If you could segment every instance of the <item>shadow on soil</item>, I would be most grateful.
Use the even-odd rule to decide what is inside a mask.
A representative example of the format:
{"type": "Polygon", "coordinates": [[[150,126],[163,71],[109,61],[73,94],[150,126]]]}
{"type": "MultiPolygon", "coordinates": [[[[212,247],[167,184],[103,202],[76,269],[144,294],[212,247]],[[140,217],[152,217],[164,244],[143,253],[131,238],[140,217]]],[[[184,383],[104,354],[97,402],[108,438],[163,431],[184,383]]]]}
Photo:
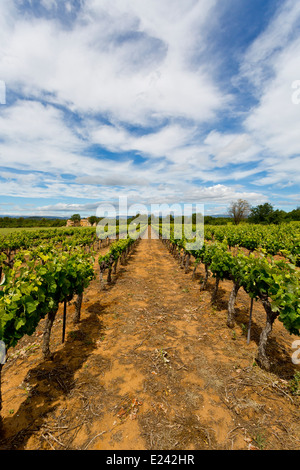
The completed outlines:
{"type": "MultiPolygon", "coordinates": [[[[269,372],[277,375],[279,379],[289,380],[293,378],[295,374],[299,369],[292,363],[291,357],[283,346],[279,342],[277,336],[271,334],[268,339],[267,352],[266,350],[267,355],[270,359],[271,367],[269,372]]],[[[245,330],[245,339],[246,339],[249,320],[249,311],[245,309],[236,308],[236,313],[235,318],[236,324],[245,330]]],[[[262,330],[262,326],[256,323],[255,319],[252,319],[251,330],[251,341],[254,341],[258,347],[262,330]]]]}
{"type": "Polygon", "coordinates": [[[0,450],[24,449],[29,438],[43,426],[46,417],[61,405],[60,400],[72,391],[76,382],[74,376],[77,370],[81,368],[91,353],[96,347],[96,340],[104,334],[101,316],[105,313],[105,309],[97,302],[87,308],[90,315],[70,331],[62,349],[52,354],[52,359],[41,361],[38,366],[29,370],[23,382],[28,394],[26,399],[12,417],[4,419],[2,429],[0,443],[0,450]]]}
{"type": "MultiPolygon", "coordinates": [[[[294,378],[296,372],[299,372],[299,368],[292,363],[290,355],[278,341],[278,337],[270,335],[267,348],[267,354],[270,359],[271,365],[270,372],[278,376],[279,379],[289,380],[294,378]]],[[[235,307],[235,322],[244,332],[246,341],[249,319],[249,310],[246,306],[242,308],[235,307]]],[[[215,300],[212,304],[214,308],[221,311],[225,310],[227,313],[228,307],[228,292],[220,286],[215,300]]],[[[200,289],[201,284],[204,278],[202,273],[194,273],[194,281],[199,283],[199,292],[209,292],[212,298],[215,285],[215,280],[210,276],[206,287],[204,290],[200,289]]],[[[258,348],[262,327],[255,320],[255,303],[254,306],[254,311],[251,326],[251,341],[254,341],[258,348]]],[[[249,309],[250,307],[250,299],[249,301],[249,309]]],[[[226,318],[223,319],[226,323],[226,318]]]]}
{"type": "Polygon", "coordinates": [[[136,254],[138,245],[135,245],[132,249],[128,256],[123,262],[122,264],[118,263],[117,270],[115,273],[112,270],[111,277],[111,281],[107,283],[107,278],[104,279],[104,284],[100,291],[101,292],[109,291],[113,286],[115,286],[118,280],[126,271],[126,266],[130,263],[128,262],[134,261],[134,257],[136,254]]]}
{"type": "MultiPolygon", "coordinates": [[[[270,359],[271,366],[269,372],[273,373],[278,376],[279,379],[289,380],[293,378],[298,369],[291,361],[291,357],[281,344],[279,342],[277,336],[271,334],[268,340],[267,351],[267,355],[270,359]]],[[[241,308],[235,307],[235,323],[243,330],[245,337],[246,342],[249,323],[249,309],[246,307],[241,308]]],[[[254,306],[254,310],[251,325],[251,341],[254,341],[258,348],[260,337],[263,327],[255,321],[255,303],[254,306]]],[[[218,296],[213,306],[219,310],[228,310],[228,302],[227,298],[223,298],[224,294],[228,295],[225,290],[219,288],[218,296]]],[[[213,286],[209,286],[208,290],[213,292],[213,286]]]]}
{"type": "MultiPolygon", "coordinates": [[[[44,424],[47,416],[59,406],[61,398],[68,395],[73,389],[76,383],[74,378],[75,374],[83,365],[96,347],[96,341],[105,334],[101,317],[105,314],[110,305],[103,306],[99,300],[88,307],[87,311],[90,315],[83,320],[68,333],[66,341],[62,349],[52,354],[51,360],[41,361],[37,367],[30,369],[23,382],[28,394],[26,399],[14,413],[12,417],[3,420],[0,438],[0,450],[21,450],[25,448],[27,442],[33,434],[39,430],[44,424]]],[[[118,266],[116,273],[112,273],[112,279],[110,283],[105,285],[102,291],[112,288],[125,271],[127,265],[136,254],[138,243],[132,250],[123,264],[118,266]]]]}

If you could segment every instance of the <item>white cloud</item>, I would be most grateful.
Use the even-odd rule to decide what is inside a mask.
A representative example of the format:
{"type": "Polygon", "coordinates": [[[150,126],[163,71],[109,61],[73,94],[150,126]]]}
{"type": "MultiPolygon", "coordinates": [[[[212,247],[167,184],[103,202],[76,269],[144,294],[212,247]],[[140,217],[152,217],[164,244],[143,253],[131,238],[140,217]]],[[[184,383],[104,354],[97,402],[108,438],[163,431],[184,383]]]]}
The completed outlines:
{"type": "MultiPolygon", "coordinates": [[[[81,152],[84,148],[84,143],[76,134],[76,129],[70,130],[64,121],[64,116],[62,112],[55,108],[49,105],[45,106],[38,102],[26,101],[18,101],[12,106],[5,108],[0,117],[0,151],[1,165],[18,170],[30,170],[47,172],[68,173],[68,168],[72,168],[71,173],[78,171],[82,172],[82,157],[74,151],[81,152]]],[[[87,158],[87,162],[95,164],[95,162],[87,158]]]]}
{"type": "MultiPolygon", "coordinates": [[[[195,134],[195,124],[191,128],[175,122],[179,118],[206,122],[214,117],[228,99],[216,85],[203,64],[197,66],[193,56],[196,46],[204,47],[200,41],[208,16],[217,3],[205,0],[190,0],[184,3],[174,0],[163,3],[156,0],[146,4],[134,0],[110,2],[101,0],[86,2],[71,29],[65,30],[58,21],[17,16],[16,10],[11,10],[14,26],[6,29],[7,40],[5,57],[0,60],[4,78],[11,89],[32,97],[35,101],[21,101],[4,110],[0,118],[0,155],[2,165],[30,173],[41,172],[33,177],[32,188],[26,183],[31,177],[23,178],[24,184],[18,188],[21,177],[8,178],[1,188],[4,193],[24,196],[30,192],[30,197],[47,197],[62,194],[94,198],[99,197],[99,185],[148,187],[152,182],[171,186],[181,181],[184,172],[187,179],[200,178],[206,169],[213,169],[205,147],[200,147],[195,134]],[[134,152],[150,159],[141,165],[135,165],[129,158],[119,163],[101,156],[87,156],[88,144],[99,144],[112,152],[134,152]],[[63,112],[49,105],[45,106],[37,102],[41,98],[47,98],[48,102],[63,105],[88,117],[84,128],[68,127],[63,112]],[[155,121],[160,122],[170,117],[171,122],[154,133],[138,136],[126,131],[120,122],[146,125],[155,121]],[[108,115],[115,126],[97,126],[94,113],[108,115]],[[74,177],[74,184],[58,176],[67,173],[74,177]],[[42,171],[56,176],[51,181],[41,175],[42,171]]],[[[44,6],[51,10],[57,3],[51,0],[44,0],[44,6]]]]}
{"type": "MultiPolygon", "coordinates": [[[[12,1],[7,7],[0,4],[0,79],[5,81],[9,93],[18,93],[25,98],[0,109],[0,165],[8,169],[1,173],[1,195],[40,198],[83,198],[95,201],[104,196],[106,200],[125,194],[135,201],[175,202],[183,199],[227,204],[237,197],[259,202],[265,198],[261,193],[231,185],[233,181],[239,182],[247,178],[259,186],[270,184],[290,185],[299,182],[299,143],[300,107],[292,103],[292,83],[298,78],[298,58],[300,54],[300,41],[295,33],[300,17],[300,6],[290,0],[284,2],[268,27],[249,48],[242,61],[237,83],[251,83],[259,103],[248,114],[240,131],[219,131],[217,119],[220,112],[232,111],[232,96],[224,95],[222,83],[216,81],[202,54],[207,48],[206,31],[211,16],[217,14],[220,0],[173,0],[142,2],[138,0],[85,0],[67,29],[55,15],[57,1],[42,0],[43,5],[51,14],[51,19],[19,14],[12,1]],[[124,154],[121,158],[109,158],[106,151],[124,154]],[[90,152],[90,145],[99,146],[98,154],[90,152]],[[98,123],[99,116],[109,121],[111,125],[98,123]],[[73,119],[63,109],[77,114],[78,120],[73,119]],[[143,125],[156,130],[142,132],[143,125]],[[133,158],[143,156],[139,164],[133,158]],[[134,133],[131,125],[137,125],[134,133]]],[[[45,205],[43,211],[67,210],[66,206],[45,205]]],[[[71,12],[72,2],[65,2],[66,11],[71,12]]]]}
{"type": "Polygon", "coordinates": [[[268,81],[274,77],[274,67],[277,68],[277,56],[288,48],[291,43],[296,40],[299,34],[300,6],[299,2],[292,0],[284,0],[279,6],[272,20],[267,27],[254,41],[249,48],[244,57],[241,67],[240,78],[246,78],[255,85],[258,96],[268,87],[268,81]]]}
{"type": "MultiPolygon", "coordinates": [[[[106,158],[96,158],[86,154],[89,143],[79,136],[80,130],[73,124],[72,128],[68,127],[63,112],[52,106],[30,101],[18,101],[12,106],[5,108],[0,118],[0,152],[1,166],[22,170],[49,173],[53,173],[57,177],[61,174],[69,174],[75,177],[102,175],[103,171],[107,175],[112,175],[116,172],[112,161],[106,158]]],[[[118,170],[122,172],[132,171],[131,161],[118,162],[118,170]]]]}
{"type": "MultiPolygon", "coordinates": [[[[81,130],[87,140],[81,138],[75,127],[69,128],[64,120],[63,112],[52,106],[30,101],[17,101],[14,106],[8,107],[0,118],[0,149],[1,165],[16,170],[0,172],[2,179],[0,191],[2,195],[35,198],[58,198],[62,197],[98,199],[105,193],[105,199],[116,198],[119,194],[130,195],[137,201],[148,200],[154,198],[155,202],[183,200],[187,198],[210,197],[213,201],[215,193],[211,190],[198,191],[195,180],[219,182],[235,178],[234,174],[229,175],[222,171],[216,173],[215,164],[208,156],[213,153],[223,161],[217,165],[221,167],[234,159],[234,152],[238,147],[242,153],[253,145],[245,136],[232,135],[228,136],[216,133],[211,133],[203,144],[196,145],[197,136],[194,128],[188,129],[175,125],[170,125],[155,133],[138,137],[131,134],[120,127],[102,126],[97,129],[95,123],[89,122],[91,135],[85,129],[81,130]],[[146,161],[141,164],[136,164],[129,158],[118,161],[85,154],[90,143],[99,143],[110,150],[124,152],[133,150],[147,157],[146,161]],[[69,175],[68,179],[63,175],[69,175]]],[[[226,192],[217,191],[217,197],[227,201],[226,192]]],[[[211,188],[221,188],[220,184],[211,188]]],[[[248,197],[254,197],[251,192],[248,197]]]]}
{"type": "MultiPolygon", "coordinates": [[[[292,98],[294,91],[292,87],[293,82],[300,78],[299,71],[300,42],[299,38],[300,24],[300,4],[292,0],[288,0],[282,3],[266,30],[257,38],[245,54],[237,81],[246,87],[247,81],[254,87],[254,93],[258,100],[258,104],[251,109],[244,122],[245,131],[250,137],[260,151],[257,155],[263,157],[256,170],[267,172],[265,176],[258,178],[255,183],[261,185],[277,184],[283,186],[299,183],[299,158],[294,158],[300,154],[299,130],[300,126],[300,106],[293,103],[292,98]]],[[[249,155],[249,159],[253,161],[253,156],[249,155]]]]}
{"type": "Polygon", "coordinates": [[[53,93],[53,100],[84,112],[106,113],[114,120],[145,125],[156,120],[179,117],[201,121],[212,119],[228,99],[217,86],[204,65],[195,67],[190,51],[198,45],[207,17],[215,3],[207,0],[189,1],[183,7],[182,2],[171,0],[162,3],[155,0],[146,5],[133,0],[129,2],[99,0],[95,2],[86,2],[85,6],[71,30],[63,30],[59,22],[16,17],[14,29],[7,29],[6,60],[0,60],[1,69],[5,80],[12,88],[39,98],[46,94],[53,93]]]}
{"type": "Polygon", "coordinates": [[[252,134],[254,139],[262,145],[272,154],[284,158],[300,153],[299,131],[300,121],[300,106],[293,103],[292,98],[293,91],[292,84],[299,74],[299,65],[296,59],[300,54],[300,40],[298,39],[286,48],[280,53],[276,55],[276,64],[273,68],[275,76],[264,89],[264,92],[258,105],[251,113],[245,122],[246,129],[252,134]]]}
{"type": "Polygon", "coordinates": [[[159,204],[163,203],[168,204],[181,203],[186,202],[192,204],[204,204],[205,211],[213,204],[223,208],[233,200],[240,198],[247,199],[250,203],[257,204],[268,200],[265,196],[259,193],[243,191],[233,187],[222,185],[221,184],[208,187],[186,187],[184,183],[178,186],[170,188],[158,187],[150,192],[145,188],[140,188],[139,190],[119,191],[111,189],[105,193],[105,198],[95,198],[97,202],[79,203],[59,203],[55,204],[38,206],[35,210],[40,214],[63,215],[68,215],[77,212],[91,215],[96,213],[97,208],[100,204],[108,201],[114,203],[117,207],[119,202],[119,197],[126,197],[129,205],[140,203],[145,204],[150,208],[151,205],[159,204]]]}
{"type": "Polygon", "coordinates": [[[251,161],[260,160],[259,153],[261,149],[253,140],[249,134],[222,134],[213,130],[206,138],[204,142],[207,148],[208,153],[213,156],[213,159],[217,167],[223,167],[229,164],[245,163],[251,161]]]}
{"type": "Polygon", "coordinates": [[[79,145],[80,141],[76,136],[75,132],[70,130],[64,122],[64,116],[62,112],[54,107],[49,105],[44,105],[38,102],[32,101],[24,101],[19,100],[12,106],[4,108],[3,112],[0,117],[0,131],[2,139],[9,142],[17,142],[22,144],[35,142],[39,140],[48,145],[51,144],[60,148],[69,149],[75,145],[79,145]]]}
{"type": "Polygon", "coordinates": [[[254,183],[255,184],[261,186],[271,185],[275,184],[279,187],[283,188],[291,186],[300,184],[300,174],[299,170],[300,166],[300,156],[295,157],[283,159],[270,157],[265,159],[263,163],[261,163],[260,167],[261,171],[267,172],[266,176],[258,178],[254,183]]]}
{"type": "Polygon", "coordinates": [[[104,125],[100,125],[94,122],[89,122],[87,127],[91,142],[97,143],[114,152],[138,151],[140,154],[155,158],[167,157],[165,158],[172,160],[172,155],[174,151],[189,144],[194,137],[195,129],[190,127],[188,128],[175,124],[166,125],[157,131],[139,136],[136,136],[123,128],[104,125]]]}
{"type": "Polygon", "coordinates": [[[56,0],[41,0],[41,5],[45,7],[48,10],[52,10],[53,8],[57,8],[57,4],[56,0]]]}

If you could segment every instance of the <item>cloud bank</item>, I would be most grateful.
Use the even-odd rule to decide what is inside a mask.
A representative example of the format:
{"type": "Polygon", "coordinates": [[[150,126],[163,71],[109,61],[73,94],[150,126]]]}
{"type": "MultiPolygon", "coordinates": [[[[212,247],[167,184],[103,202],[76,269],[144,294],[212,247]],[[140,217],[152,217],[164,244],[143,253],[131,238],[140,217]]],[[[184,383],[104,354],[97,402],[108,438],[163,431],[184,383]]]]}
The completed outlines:
{"type": "Polygon", "coordinates": [[[295,1],[285,0],[269,18],[267,25],[238,52],[236,67],[227,75],[225,87],[218,72],[229,49],[224,41],[222,47],[222,29],[216,27],[230,19],[234,2],[229,2],[227,11],[220,0],[173,0],[141,2],[137,0],[77,0],[62,2],[55,0],[16,1],[0,5],[0,79],[6,82],[7,102],[0,107],[0,190],[3,212],[16,200],[11,213],[27,213],[29,200],[32,213],[69,215],[76,207],[86,213],[95,209],[96,201],[115,200],[122,194],[135,203],[192,202],[204,203],[209,210],[224,211],[232,200],[243,197],[253,204],[268,200],[275,204],[297,204],[300,145],[299,141],[300,107],[292,102],[292,83],[298,79],[300,48],[300,8],[295,1]],[[219,45],[213,61],[208,51],[213,49],[214,42],[219,45]]]}

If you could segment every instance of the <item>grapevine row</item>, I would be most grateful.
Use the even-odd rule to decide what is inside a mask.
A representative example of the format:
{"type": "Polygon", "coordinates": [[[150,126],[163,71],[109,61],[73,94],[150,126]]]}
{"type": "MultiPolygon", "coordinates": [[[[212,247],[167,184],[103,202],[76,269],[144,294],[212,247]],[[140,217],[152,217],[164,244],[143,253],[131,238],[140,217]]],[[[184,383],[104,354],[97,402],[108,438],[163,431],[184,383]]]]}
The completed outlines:
{"type": "MultiPolygon", "coordinates": [[[[24,335],[32,335],[41,320],[45,319],[42,343],[42,352],[45,359],[51,357],[50,344],[51,331],[60,303],[64,304],[63,338],[64,342],[66,306],[75,296],[75,313],[73,319],[74,324],[79,322],[83,295],[83,291],[95,277],[94,262],[95,262],[94,253],[91,249],[86,251],[85,246],[95,247],[95,240],[93,236],[86,240],[81,236],[63,240],[59,249],[51,242],[29,250],[21,250],[16,253],[10,266],[4,266],[4,275],[0,288],[0,340],[5,344],[6,350],[15,346],[24,335]],[[80,240],[81,247],[77,245],[80,240]]],[[[137,240],[127,236],[128,238],[113,242],[105,255],[100,255],[98,259],[101,276],[108,269],[108,282],[110,282],[112,269],[116,270],[118,259],[122,264],[137,240]]],[[[2,366],[0,361],[0,411],[1,409],[1,370],[2,366]]],[[[108,245],[111,240],[108,238],[102,242],[108,245]]]]}
{"type": "MultiPolygon", "coordinates": [[[[103,289],[103,275],[106,270],[107,272],[107,282],[110,283],[111,281],[111,276],[112,272],[116,272],[118,262],[120,261],[120,264],[124,264],[126,258],[129,254],[137,242],[140,238],[133,237],[132,239],[129,235],[126,239],[122,239],[113,243],[110,248],[108,252],[103,256],[99,256],[98,260],[100,272],[100,285],[103,289]]],[[[146,230],[147,226],[145,224],[142,228],[141,226],[140,235],[146,230]]]]}
{"type": "Polygon", "coordinates": [[[205,268],[205,277],[200,288],[205,289],[210,272],[215,279],[215,286],[212,298],[213,303],[216,298],[220,281],[227,280],[233,281],[233,285],[228,305],[227,325],[232,328],[234,324],[234,308],[237,295],[242,287],[252,299],[261,301],[266,314],[266,324],[260,335],[257,360],[261,366],[268,370],[270,369],[270,361],[266,352],[267,344],[274,322],[278,318],[290,334],[300,335],[300,278],[299,271],[295,265],[285,260],[276,260],[271,256],[267,256],[262,253],[252,253],[248,255],[239,250],[236,255],[229,251],[227,242],[204,243],[201,249],[192,251],[186,249],[187,240],[183,238],[177,238],[171,233],[170,237],[163,236],[163,231],[160,226],[159,231],[160,237],[174,255],[180,259],[181,265],[188,267],[191,257],[195,259],[195,271],[201,262],[205,268]]]}
{"type": "MultiPolygon", "coordinates": [[[[0,339],[5,344],[6,350],[16,345],[23,336],[33,334],[41,319],[45,318],[45,325],[43,337],[42,351],[45,359],[51,356],[50,347],[49,349],[51,329],[60,304],[69,301],[77,294],[79,298],[94,276],[93,258],[78,247],[69,253],[59,252],[55,250],[37,253],[25,252],[16,259],[12,268],[6,270],[5,279],[0,291],[0,339]]],[[[1,409],[1,389],[0,391],[0,411],[1,409]]],[[[2,366],[0,363],[0,381],[2,366]]]]}
{"type": "Polygon", "coordinates": [[[272,256],[279,255],[283,256],[297,266],[300,267],[300,223],[296,222],[287,223],[287,224],[262,226],[258,225],[243,224],[236,226],[229,224],[225,226],[216,226],[208,225],[198,227],[194,224],[186,224],[183,226],[179,223],[164,224],[156,225],[157,230],[162,229],[165,235],[168,236],[168,232],[172,232],[169,234],[179,240],[182,238],[192,239],[195,235],[195,233],[206,241],[227,243],[230,250],[233,247],[239,247],[244,248],[252,252],[256,250],[264,251],[272,256]]]}

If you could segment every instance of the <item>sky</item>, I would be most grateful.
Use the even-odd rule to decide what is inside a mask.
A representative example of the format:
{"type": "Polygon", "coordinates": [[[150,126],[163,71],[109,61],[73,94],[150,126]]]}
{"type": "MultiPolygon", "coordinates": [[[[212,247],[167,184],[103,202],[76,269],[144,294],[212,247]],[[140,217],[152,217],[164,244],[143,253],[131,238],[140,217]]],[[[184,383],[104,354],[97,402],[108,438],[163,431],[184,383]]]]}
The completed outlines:
{"type": "Polygon", "coordinates": [[[300,205],[300,2],[296,0],[23,0],[0,0],[0,215],[26,216],[30,215],[68,217],[77,212],[83,217],[93,215],[102,204],[118,204],[120,197],[127,199],[128,205],[143,204],[150,208],[152,204],[204,204],[205,215],[226,214],[230,203],[242,198],[254,206],[267,202],[288,212],[300,205]]]}

